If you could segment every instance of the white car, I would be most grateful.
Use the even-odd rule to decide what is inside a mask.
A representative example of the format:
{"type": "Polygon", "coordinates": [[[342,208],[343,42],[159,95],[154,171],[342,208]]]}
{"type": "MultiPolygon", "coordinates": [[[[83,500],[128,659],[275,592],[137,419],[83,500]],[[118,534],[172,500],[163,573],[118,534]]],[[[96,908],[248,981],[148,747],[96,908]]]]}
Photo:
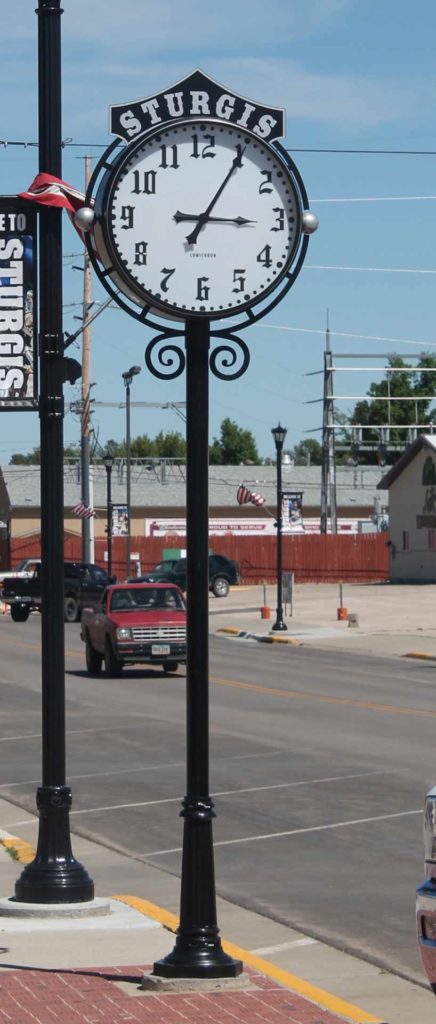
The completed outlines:
{"type": "Polygon", "coordinates": [[[434,994],[436,995],[436,785],[427,793],[424,809],[424,830],[425,878],[421,886],[417,889],[416,912],[418,941],[422,962],[434,994]]]}

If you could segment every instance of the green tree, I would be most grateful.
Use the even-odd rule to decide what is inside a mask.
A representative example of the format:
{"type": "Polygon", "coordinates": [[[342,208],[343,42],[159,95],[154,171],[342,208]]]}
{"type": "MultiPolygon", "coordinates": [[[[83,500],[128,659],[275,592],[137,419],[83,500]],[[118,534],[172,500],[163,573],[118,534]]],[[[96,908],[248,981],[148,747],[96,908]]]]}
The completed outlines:
{"type": "MultiPolygon", "coordinates": [[[[395,429],[395,427],[411,427],[415,424],[430,424],[436,421],[436,411],[429,408],[436,392],[436,357],[424,352],[420,356],[416,366],[411,373],[406,368],[413,368],[398,355],[389,356],[389,367],[396,368],[395,372],[388,372],[380,382],[373,382],[367,392],[369,400],[362,400],[357,403],[350,417],[351,425],[356,424],[363,426],[373,424],[385,427],[391,423],[388,436],[384,437],[385,444],[395,447],[394,451],[386,450],[386,462],[390,464],[394,463],[408,443],[407,429],[395,429]],[[404,397],[411,400],[403,401],[404,397]]],[[[376,428],[363,430],[361,440],[363,446],[359,453],[359,462],[373,464],[379,461],[378,451],[382,433],[376,428]],[[364,450],[367,445],[371,445],[373,450],[364,450]]],[[[343,436],[349,441],[350,435],[349,429],[343,436]]],[[[355,448],[360,440],[355,434],[355,448]]],[[[351,440],[354,433],[351,427],[351,440]]]]}
{"type": "Polygon", "coordinates": [[[252,433],[239,427],[236,423],[229,418],[225,418],[221,423],[219,439],[214,438],[209,450],[210,465],[222,465],[259,464],[260,459],[252,433]]]}
{"type": "Polygon", "coordinates": [[[295,465],[313,465],[317,466],[321,465],[322,459],[322,445],[315,439],[306,439],[295,446],[291,453],[292,458],[294,459],[295,465]]]}

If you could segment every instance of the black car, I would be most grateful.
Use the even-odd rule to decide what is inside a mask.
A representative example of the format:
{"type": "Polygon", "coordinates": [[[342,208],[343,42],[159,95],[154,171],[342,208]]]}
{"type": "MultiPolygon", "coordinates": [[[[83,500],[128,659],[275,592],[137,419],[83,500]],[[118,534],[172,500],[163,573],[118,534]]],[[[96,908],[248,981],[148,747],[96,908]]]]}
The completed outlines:
{"type": "MultiPolygon", "coordinates": [[[[239,583],[239,570],[236,562],[222,555],[209,555],[209,590],[217,597],[226,597],[229,592],[230,585],[239,583]]],[[[142,575],[136,582],[164,582],[169,581],[177,584],[181,590],[186,591],[186,571],[187,561],[185,557],[180,559],[169,559],[158,563],[150,573],[142,575]]],[[[131,583],[135,581],[132,577],[131,583]]]]}

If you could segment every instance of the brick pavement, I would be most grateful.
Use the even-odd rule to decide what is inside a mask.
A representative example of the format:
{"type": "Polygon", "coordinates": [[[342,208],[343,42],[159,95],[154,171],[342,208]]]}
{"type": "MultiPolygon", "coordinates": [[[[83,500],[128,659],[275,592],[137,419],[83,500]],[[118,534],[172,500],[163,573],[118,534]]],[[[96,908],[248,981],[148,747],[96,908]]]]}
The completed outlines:
{"type": "Polygon", "coordinates": [[[22,968],[18,969],[4,965],[0,970],[0,1022],[15,1024],[147,1024],[241,1024],[338,1024],[347,1018],[340,1018],[251,969],[246,970],[252,984],[248,989],[210,992],[159,993],[143,992],[138,985],[144,973],[150,972],[151,966],[114,967],[67,970],[22,968]]]}

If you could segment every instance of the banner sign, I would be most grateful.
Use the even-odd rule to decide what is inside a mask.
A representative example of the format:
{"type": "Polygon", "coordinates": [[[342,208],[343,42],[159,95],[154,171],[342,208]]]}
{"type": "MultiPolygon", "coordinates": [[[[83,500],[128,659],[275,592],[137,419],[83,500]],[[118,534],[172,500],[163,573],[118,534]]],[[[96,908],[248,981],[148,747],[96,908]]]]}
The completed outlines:
{"type": "Polygon", "coordinates": [[[282,524],[283,532],[299,533],[304,532],[304,527],[302,514],[303,492],[287,492],[282,492],[282,524]]]}
{"type": "Polygon", "coordinates": [[[127,505],[112,504],[112,537],[123,536],[128,536],[128,510],[127,505]]]}
{"type": "Polygon", "coordinates": [[[36,213],[25,203],[13,196],[0,196],[0,411],[35,410],[37,406],[36,303],[36,213]]]}

